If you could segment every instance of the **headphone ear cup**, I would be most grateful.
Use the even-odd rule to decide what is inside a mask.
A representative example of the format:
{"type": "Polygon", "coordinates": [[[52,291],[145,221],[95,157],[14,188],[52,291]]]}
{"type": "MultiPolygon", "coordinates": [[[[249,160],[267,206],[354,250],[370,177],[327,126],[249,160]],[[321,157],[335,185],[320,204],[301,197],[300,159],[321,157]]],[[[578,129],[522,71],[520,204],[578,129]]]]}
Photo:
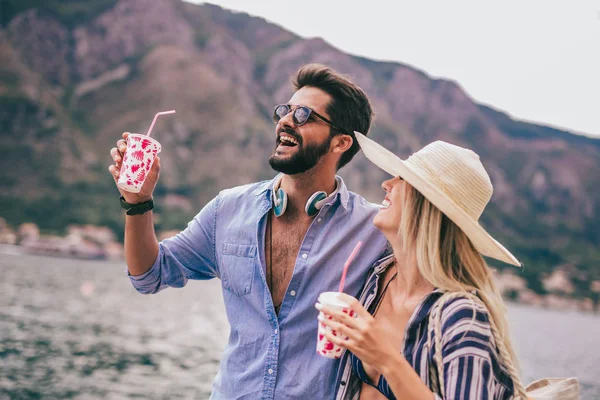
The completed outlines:
{"type": "Polygon", "coordinates": [[[277,191],[273,200],[273,205],[274,213],[276,217],[279,217],[284,214],[287,206],[287,196],[282,188],[279,188],[277,191]]]}
{"type": "Polygon", "coordinates": [[[322,206],[319,202],[327,198],[326,192],[321,191],[313,194],[308,200],[306,204],[305,209],[306,213],[310,216],[314,216],[318,213],[322,206]]]}

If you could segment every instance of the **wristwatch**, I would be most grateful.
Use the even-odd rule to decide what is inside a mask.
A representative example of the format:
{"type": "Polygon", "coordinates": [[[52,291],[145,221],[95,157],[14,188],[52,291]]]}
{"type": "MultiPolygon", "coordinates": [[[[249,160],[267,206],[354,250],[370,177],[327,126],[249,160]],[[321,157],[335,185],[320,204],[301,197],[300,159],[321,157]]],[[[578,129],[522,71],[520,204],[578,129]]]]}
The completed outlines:
{"type": "Polygon", "coordinates": [[[126,210],[126,215],[140,215],[146,213],[154,208],[153,202],[152,198],[146,202],[134,204],[126,202],[123,196],[121,196],[120,201],[121,207],[126,210]]]}

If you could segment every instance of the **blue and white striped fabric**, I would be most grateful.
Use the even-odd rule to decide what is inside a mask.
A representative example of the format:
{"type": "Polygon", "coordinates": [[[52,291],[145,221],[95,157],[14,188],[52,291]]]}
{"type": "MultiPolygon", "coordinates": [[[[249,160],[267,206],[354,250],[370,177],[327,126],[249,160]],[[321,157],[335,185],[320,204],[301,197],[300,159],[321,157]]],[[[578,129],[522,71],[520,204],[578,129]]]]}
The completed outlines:
{"type": "MultiPolygon", "coordinates": [[[[510,377],[500,362],[491,330],[488,311],[482,303],[465,298],[457,298],[447,302],[443,307],[441,315],[442,331],[442,355],[444,367],[445,400],[454,399],[466,400],[475,399],[508,399],[513,396],[514,386],[510,377]]],[[[444,292],[434,289],[415,310],[406,327],[403,354],[427,386],[432,388],[431,374],[437,374],[436,364],[434,360],[435,342],[431,336],[431,349],[426,338],[429,331],[429,315],[434,305],[444,292]]],[[[348,351],[343,354],[338,375],[338,387],[335,400],[359,399],[361,384],[365,382],[375,387],[389,399],[396,399],[384,377],[380,378],[379,382],[370,382],[364,371],[361,361],[348,351]]],[[[372,270],[359,299],[365,308],[372,313],[381,299],[376,298],[381,277],[387,268],[392,265],[393,257],[386,257],[378,262],[372,270]]],[[[442,399],[439,389],[435,394],[437,399],[442,399]]]]}

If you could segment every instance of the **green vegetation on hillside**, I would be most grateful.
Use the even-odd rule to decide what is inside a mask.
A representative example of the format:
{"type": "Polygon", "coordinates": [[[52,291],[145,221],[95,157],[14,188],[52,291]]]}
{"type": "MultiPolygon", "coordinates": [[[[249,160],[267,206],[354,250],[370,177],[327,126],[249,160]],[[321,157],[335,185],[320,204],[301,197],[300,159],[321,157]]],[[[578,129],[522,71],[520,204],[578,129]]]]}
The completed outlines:
{"type": "Polygon", "coordinates": [[[511,119],[508,115],[487,106],[480,105],[479,108],[487,117],[494,121],[497,126],[505,133],[517,139],[549,139],[551,138],[567,140],[570,142],[600,147],[600,140],[595,140],[585,136],[573,135],[573,133],[555,128],[535,124],[511,119]]]}
{"type": "Polygon", "coordinates": [[[69,27],[73,27],[79,24],[83,24],[92,19],[106,10],[112,8],[118,0],[16,0],[0,0],[0,23],[2,27],[6,26],[14,16],[29,9],[36,8],[48,13],[58,19],[69,27]]]}
{"type": "MultiPolygon", "coordinates": [[[[541,280],[558,268],[564,270],[576,289],[575,296],[600,300],[592,281],[600,281],[600,198],[599,193],[600,141],[556,129],[514,120],[506,114],[471,102],[456,83],[433,79],[409,66],[392,62],[380,62],[326,51],[328,58],[321,57],[322,41],[312,52],[311,43],[261,19],[227,11],[213,5],[199,6],[177,1],[161,3],[153,15],[162,29],[189,27],[149,38],[148,31],[135,31],[137,24],[129,24],[110,35],[84,35],[86,43],[71,33],[65,42],[69,55],[92,45],[100,51],[84,53],[85,62],[97,66],[110,52],[110,61],[99,76],[119,65],[128,67],[125,74],[82,91],[76,72],[66,85],[52,80],[54,51],[38,54],[32,51],[52,35],[53,30],[25,38],[23,44],[6,35],[0,53],[0,212],[13,228],[24,222],[34,222],[46,233],[63,234],[69,224],[91,224],[109,227],[122,238],[123,213],[118,204],[118,192],[106,169],[111,161],[108,152],[121,132],[145,130],[156,110],[177,108],[177,117],[161,120],[155,135],[163,145],[161,181],[155,194],[157,231],[182,228],[219,189],[274,176],[266,161],[273,146],[272,105],[288,100],[290,74],[303,62],[324,62],[343,73],[358,72],[378,110],[371,136],[404,157],[418,145],[441,139],[467,146],[479,154],[494,183],[497,193],[482,217],[482,224],[523,262],[524,268],[519,274],[536,293],[546,293],[541,280]],[[163,8],[172,5],[175,11],[166,17],[163,8]],[[298,43],[303,51],[291,51],[298,43]]],[[[85,24],[114,5],[117,0],[0,0],[3,27],[18,13],[31,8],[40,9],[42,15],[58,18],[65,26],[86,28],[85,24]]],[[[378,185],[386,175],[363,159],[340,171],[352,189],[372,199],[381,199],[378,185]]],[[[147,0],[143,9],[128,9],[131,18],[147,18],[154,1],[147,0]]],[[[81,60],[74,56],[65,58],[75,72],[81,60]]],[[[44,26],[46,18],[31,21],[44,26]]]]}

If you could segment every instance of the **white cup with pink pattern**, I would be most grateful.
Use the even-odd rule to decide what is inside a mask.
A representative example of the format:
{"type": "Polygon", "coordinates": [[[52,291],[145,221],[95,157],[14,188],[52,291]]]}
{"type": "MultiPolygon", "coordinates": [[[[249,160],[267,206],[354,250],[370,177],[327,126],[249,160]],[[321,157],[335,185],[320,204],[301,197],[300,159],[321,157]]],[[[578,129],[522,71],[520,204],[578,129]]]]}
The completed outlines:
{"type": "MultiPolygon", "coordinates": [[[[343,349],[329,341],[325,336],[325,331],[331,331],[334,336],[338,336],[337,332],[332,330],[320,321],[318,323],[317,349],[316,347],[317,353],[326,358],[337,359],[341,356],[343,349]]],[[[338,309],[352,317],[356,316],[348,303],[338,298],[339,292],[322,292],[318,298],[318,302],[329,307],[338,309]]],[[[326,317],[322,312],[318,313],[324,318],[332,319],[330,317],[326,317]]]]}
{"type": "Polygon", "coordinates": [[[145,181],[158,154],[161,150],[161,146],[159,142],[149,136],[135,133],[130,133],[127,139],[127,148],[123,158],[119,178],[117,184],[119,188],[132,193],[139,193],[145,181]]]}

